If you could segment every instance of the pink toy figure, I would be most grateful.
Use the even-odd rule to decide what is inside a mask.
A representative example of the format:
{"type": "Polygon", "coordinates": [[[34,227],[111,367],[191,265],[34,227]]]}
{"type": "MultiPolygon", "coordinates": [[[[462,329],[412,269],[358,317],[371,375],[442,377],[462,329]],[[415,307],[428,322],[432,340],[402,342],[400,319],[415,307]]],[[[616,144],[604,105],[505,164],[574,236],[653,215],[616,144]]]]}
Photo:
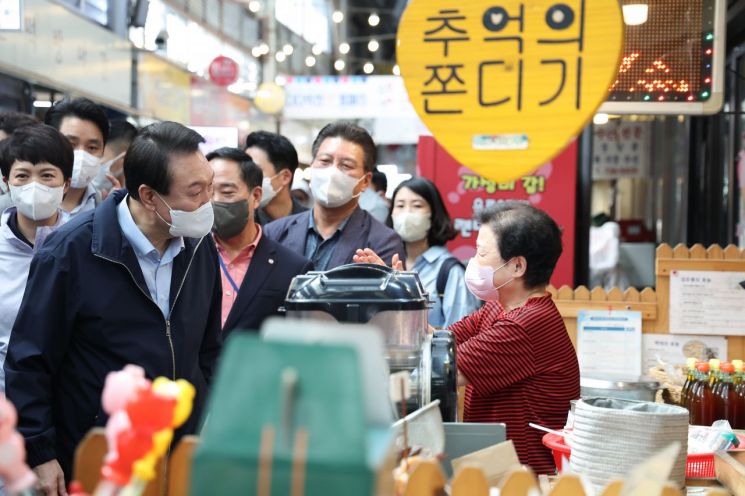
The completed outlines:
{"type": "Polygon", "coordinates": [[[102,469],[103,478],[117,486],[124,486],[128,482],[127,475],[111,469],[120,457],[118,444],[121,437],[124,433],[132,429],[132,425],[127,410],[128,405],[136,399],[140,393],[150,389],[150,381],[146,379],[144,371],[141,367],[133,365],[127,365],[121,371],[108,373],[102,395],[102,404],[105,412],[110,415],[106,427],[106,435],[108,446],[108,450],[102,469]]]}
{"type": "Polygon", "coordinates": [[[32,494],[36,479],[35,475],[25,463],[25,446],[23,438],[15,429],[17,422],[17,413],[13,405],[6,399],[4,395],[0,394],[0,476],[5,482],[5,489],[8,495],[32,494]]]}

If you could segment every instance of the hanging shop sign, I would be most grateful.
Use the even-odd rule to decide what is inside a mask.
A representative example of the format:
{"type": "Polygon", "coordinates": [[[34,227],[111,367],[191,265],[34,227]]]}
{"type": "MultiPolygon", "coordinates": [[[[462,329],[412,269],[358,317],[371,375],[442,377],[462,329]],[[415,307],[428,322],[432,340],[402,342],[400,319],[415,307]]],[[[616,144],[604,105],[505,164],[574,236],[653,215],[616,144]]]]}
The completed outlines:
{"type": "Polygon", "coordinates": [[[554,219],[562,230],[563,252],[559,259],[551,281],[554,286],[574,285],[575,201],[577,170],[577,144],[573,142],[557,156],[539,168],[513,180],[497,182],[459,163],[431,136],[422,136],[419,141],[417,162],[419,174],[433,181],[441,193],[458,234],[454,240],[448,243],[448,248],[459,260],[467,260],[476,254],[476,240],[480,226],[476,218],[482,209],[504,200],[520,200],[545,211],[554,219]]]}
{"type": "Polygon", "coordinates": [[[409,99],[402,78],[395,76],[294,76],[288,78],[285,86],[286,100],[284,111],[285,118],[290,119],[330,120],[345,119],[405,118],[417,117],[409,99]]]}
{"type": "Polygon", "coordinates": [[[191,93],[190,124],[194,126],[204,126],[244,128],[248,127],[248,117],[250,109],[250,100],[230,92],[224,87],[216,85],[205,79],[195,76],[191,76],[191,93]]]}
{"type": "Polygon", "coordinates": [[[139,51],[137,68],[138,74],[138,108],[143,114],[148,115],[160,120],[167,120],[184,123],[191,123],[191,76],[187,71],[156,55],[145,51],[139,51]]]}
{"type": "Polygon", "coordinates": [[[224,56],[217,56],[210,64],[208,70],[209,75],[212,82],[220,86],[229,86],[237,81],[239,74],[239,68],[237,63],[231,58],[224,56]]]}
{"type": "Polygon", "coordinates": [[[618,0],[531,1],[505,0],[496,5],[486,0],[463,2],[457,7],[447,0],[412,0],[403,14],[398,33],[398,60],[407,90],[415,110],[442,146],[460,162],[490,180],[502,182],[515,180],[541,166],[566,147],[588,122],[605,99],[616,74],[622,48],[623,22],[618,0]]]}

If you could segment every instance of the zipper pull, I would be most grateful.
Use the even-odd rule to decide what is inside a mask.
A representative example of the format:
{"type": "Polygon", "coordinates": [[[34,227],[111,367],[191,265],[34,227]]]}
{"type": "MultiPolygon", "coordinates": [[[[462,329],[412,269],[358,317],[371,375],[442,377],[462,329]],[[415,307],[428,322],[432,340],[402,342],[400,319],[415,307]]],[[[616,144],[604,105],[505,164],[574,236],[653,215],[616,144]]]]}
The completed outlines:
{"type": "Polygon", "coordinates": [[[166,322],[166,333],[169,338],[171,337],[171,325],[170,320],[167,319],[166,322]]]}

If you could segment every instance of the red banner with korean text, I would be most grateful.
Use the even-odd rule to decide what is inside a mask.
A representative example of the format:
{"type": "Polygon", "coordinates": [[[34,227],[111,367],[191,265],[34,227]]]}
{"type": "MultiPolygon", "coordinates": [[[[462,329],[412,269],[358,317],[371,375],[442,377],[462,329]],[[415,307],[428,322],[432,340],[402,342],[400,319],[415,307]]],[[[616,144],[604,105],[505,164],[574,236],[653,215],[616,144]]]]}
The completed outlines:
{"type": "Polygon", "coordinates": [[[480,224],[473,218],[480,210],[496,202],[509,199],[524,201],[547,212],[557,223],[562,230],[564,249],[550,282],[556,287],[574,284],[574,263],[577,157],[577,146],[575,140],[550,162],[517,180],[504,183],[497,183],[481,176],[459,163],[430,136],[422,136],[419,141],[418,152],[418,174],[434,182],[441,194],[459,235],[447,245],[451,252],[460,260],[467,260],[475,254],[475,244],[480,224]]]}

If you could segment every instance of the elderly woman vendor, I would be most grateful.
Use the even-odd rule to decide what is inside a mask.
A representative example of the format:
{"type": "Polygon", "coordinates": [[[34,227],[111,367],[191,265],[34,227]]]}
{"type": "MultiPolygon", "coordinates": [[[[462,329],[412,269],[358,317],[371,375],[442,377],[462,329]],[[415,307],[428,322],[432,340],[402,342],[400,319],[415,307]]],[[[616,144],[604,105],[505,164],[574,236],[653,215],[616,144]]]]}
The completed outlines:
{"type": "MultiPolygon", "coordinates": [[[[480,215],[481,227],[478,234],[476,256],[469,262],[465,275],[467,286],[474,295],[486,302],[479,310],[450,326],[456,338],[459,379],[466,388],[464,418],[465,422],[499,422],[507,424],[507,437],[514,442],[521,463],[528,465],[537,473],[555,473],[555,467],[550,451],[541,444],[542,433],[528,426],[530,422],[554,429],[561,429],[565,423],[571,400],[578,398],[580,393],[579,368],[576,354],[561,317],[546,288],[562,250],[561,233],[555,222],[544,212],[523,203],[507,201],[486,209],[480,215]]],[[[374,261],[374,254],[366,250],[358,252],[359,261],[374,261]]]]}

